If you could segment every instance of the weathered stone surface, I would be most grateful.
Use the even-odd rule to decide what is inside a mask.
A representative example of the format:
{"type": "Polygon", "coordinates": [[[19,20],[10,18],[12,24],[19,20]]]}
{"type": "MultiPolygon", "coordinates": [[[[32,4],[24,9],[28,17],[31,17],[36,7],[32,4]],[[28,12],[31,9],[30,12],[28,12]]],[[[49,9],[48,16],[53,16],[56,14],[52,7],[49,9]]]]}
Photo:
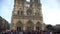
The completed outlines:
{"type": "Polygon", "coordinates": [[[44,30],[45,24],[44,26],[42,13],[41,9],[41,5],[40,0],[35,1],[37,0],[32,1],[34,0],[29,1],[31,2],[26,2],[26,0],[21,1],[23,0],[13,0],[15,1],[14,4],[14,9],[12,13],[12,20],[11,25],[11,29],[13,29],[17,30],[18,26],[19,28],[19,29],[26,30],[27,29],[28,30],[32,29],[30,30],[36,30],[38,29],[41,30],[39,29],[44,30]],[[22,11],[24,12],[21,12],[22,11]],[[22,16],[22,14],[23,14],[23,15],[22,16]],[[39,22],[39,23],[38,24],[38,22],[39,22]],[[19,23],[21,24],[18,24],[19,23]],[[22,24],[24,25],[21,25],[22,24]],[[19,27],[19,26],[20,26],[21,27],[19,27]]]}

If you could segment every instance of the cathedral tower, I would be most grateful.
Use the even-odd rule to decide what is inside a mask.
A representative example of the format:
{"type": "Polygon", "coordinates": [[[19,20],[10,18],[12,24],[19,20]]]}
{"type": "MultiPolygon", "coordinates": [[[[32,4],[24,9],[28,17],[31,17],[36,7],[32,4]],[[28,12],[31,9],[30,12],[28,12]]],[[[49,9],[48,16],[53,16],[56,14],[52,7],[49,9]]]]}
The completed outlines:
{"type": "Polygon", "coordinates": [[[11,29],[20,30],[41,30],[39,29],[43,30],[44,28],[43,23],[44,25],[43,20],[41,8],[41,5],[40,0],[29,0],[31,1],[23,0],[14,0],[14,8],[12,14],[12,20],[11,25],[11,29]]]}

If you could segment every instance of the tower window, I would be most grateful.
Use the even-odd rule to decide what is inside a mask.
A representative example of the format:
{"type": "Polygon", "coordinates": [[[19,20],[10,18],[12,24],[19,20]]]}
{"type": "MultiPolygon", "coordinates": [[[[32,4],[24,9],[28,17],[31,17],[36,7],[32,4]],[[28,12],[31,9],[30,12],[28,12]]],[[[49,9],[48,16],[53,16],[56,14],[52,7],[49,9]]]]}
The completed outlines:
{"type": "Polygon", "coordinates": [[[29,8],[30,6],[30,4],[26,4],[26,7],[29,8]]]}
{"type": "Polygon", "coordinates": [[[36,17],[37,16],[41,15],[39,13],[35,13],[36,17]]]}
{"type": "Polygon", "coordinates": [[[32,0],[33,2],[35,1],[33,0],[32,0]]]}
{"type": "Polygon", "coordinates": [[[36,14],[34,15],[39,16],[40,14],[40,12],[38,11],[34,13],[36,14]]]}
{"type": "Polygon", "coordinates": [[[30,0],[25,0],[28,2],[30,2],[30,0]]]}
{"type": "Polygon", "coordinates": [[[21,15],[23,15],[23,11],[21,11],[21,15]]]}
{"type": "Polygon", "coordinates": [[[30,6],[30,4],[27,4],[28,9],[30,6]]]}
{"type": "Polygon", "coordinates": [[[22,11],[18,11],[18,15],[24,15],[24,12],[22,11]]]}

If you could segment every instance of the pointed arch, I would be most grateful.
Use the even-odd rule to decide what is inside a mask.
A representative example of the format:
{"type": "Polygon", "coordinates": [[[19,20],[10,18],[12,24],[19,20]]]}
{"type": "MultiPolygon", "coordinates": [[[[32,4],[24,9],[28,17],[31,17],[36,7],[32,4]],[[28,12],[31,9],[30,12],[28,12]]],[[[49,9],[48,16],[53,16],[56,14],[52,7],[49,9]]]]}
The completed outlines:
{"type": "Polygon", "coordinates": [[[40,30],[42,26],[42,24],[38,21],[36,24],[36,30],[40,30]]]}
{"type": "Polygon", "coordinates": [[[23,30],[23,23],[20,21],[19,20],[16,24],[17,30],[23,30]]]}
{"type": "Polygon", "coordinates": [[[33,30],[34,28],[34,24],[30,19],[26,24],[26,30],[33,30]]]}

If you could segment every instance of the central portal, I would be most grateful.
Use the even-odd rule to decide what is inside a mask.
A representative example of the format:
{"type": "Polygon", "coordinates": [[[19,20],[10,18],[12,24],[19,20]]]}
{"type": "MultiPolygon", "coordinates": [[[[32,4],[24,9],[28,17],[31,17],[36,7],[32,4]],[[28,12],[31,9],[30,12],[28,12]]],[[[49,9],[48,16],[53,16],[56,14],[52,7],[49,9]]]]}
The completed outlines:
{"type": "Polygon", "coordinates": [[[17,30],[22,31],[22,28],[21,27],[17,27],[17,30]]]}
{"type": "Polygon", "coordinates": [[[18,21],[16,24],[17,30],[21,31],[22,29],[23,31],[23,25],[21,21],[18,21]]]}

